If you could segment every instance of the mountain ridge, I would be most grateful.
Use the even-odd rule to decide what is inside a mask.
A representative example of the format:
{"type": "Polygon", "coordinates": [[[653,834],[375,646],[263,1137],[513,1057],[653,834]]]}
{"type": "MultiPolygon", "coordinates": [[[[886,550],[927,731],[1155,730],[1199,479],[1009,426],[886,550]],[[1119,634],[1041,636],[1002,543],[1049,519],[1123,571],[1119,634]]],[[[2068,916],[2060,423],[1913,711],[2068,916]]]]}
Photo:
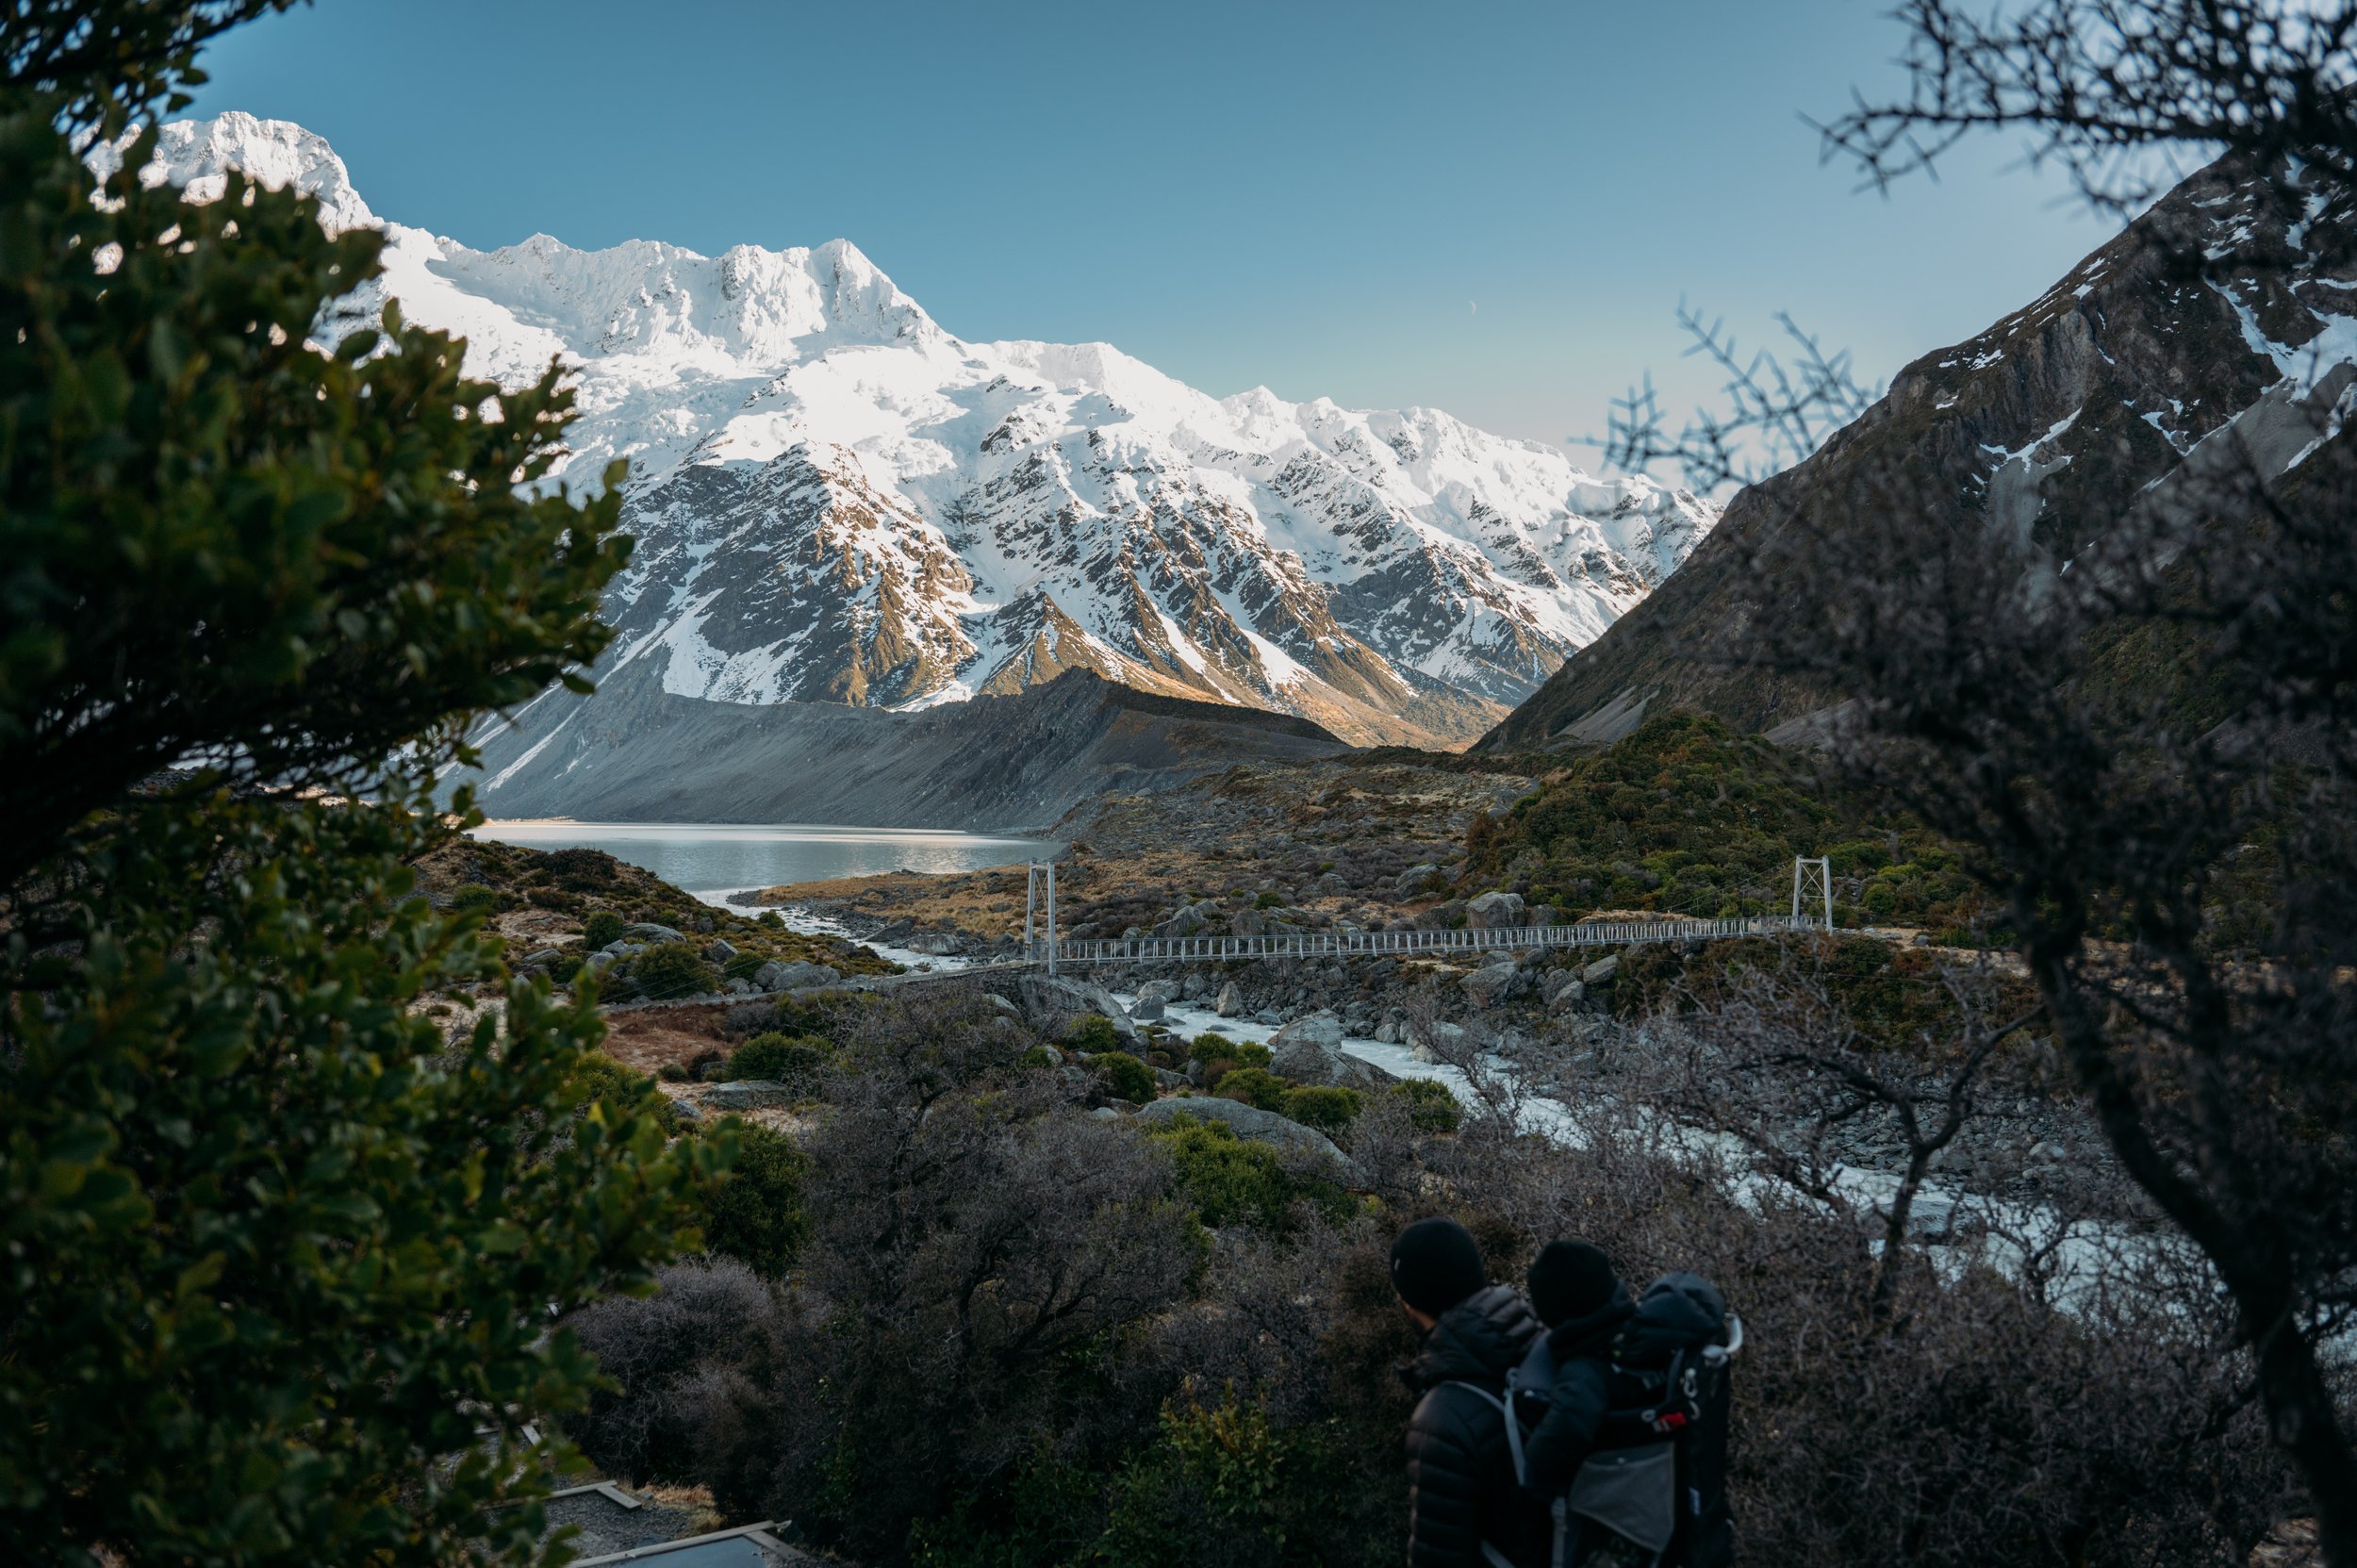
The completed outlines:
{"type": "Polygon", "coordinates": [[[214,196],[230,167],[317,193],[330,225],[372,224],[387,234],[384,272],[342,306],[339,322],[397,298],[408,319],[465,336],[470,371],[511,385],[561,357],[574,372],[579,414],[557,481],[591,484],[615,456],[633,460],[623,523],[642,543],[607,602],[618,634],[600,678],[635,660],[659,665],[668,692],[750,705],[790,700],[914,707],[1015,689],[1079,667],[1143,690],[1301,714],[1352,741],[1447,746],[1469,741],[1672,574],[1717,519],[1691,494],[1644,479],[1597,479],[1548,446],[1491,436],[1434,409],[1351,411],[1324,399],[1292,404],[1261,388],[1213,399],[1103,343],[969,342],[948,332],[848,239],[779,252],[737,245],[712,258],[652,239],[583,253],[543,235],[486,253],[373,214],[325,141],[289,124],[231,114],[163,125],[139,176],[214,196]]]}

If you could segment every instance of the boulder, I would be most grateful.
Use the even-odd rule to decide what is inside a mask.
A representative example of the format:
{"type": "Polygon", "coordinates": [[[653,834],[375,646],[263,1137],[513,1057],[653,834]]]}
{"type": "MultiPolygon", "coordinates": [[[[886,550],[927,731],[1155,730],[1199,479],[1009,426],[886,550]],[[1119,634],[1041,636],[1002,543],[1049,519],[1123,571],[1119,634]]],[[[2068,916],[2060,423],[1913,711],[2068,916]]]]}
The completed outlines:
{"type": "Polygon", "coordinates": [[[618,956],[610,951],[602,950],[591,954],[585,960],[583,966],[584,970],[594,974],[618,962],[618,956]]]}
{"type": "Polygon", "coordinates": [[[539,968],[552,966],[561,956],[560,950],[553,949],[543,949],[531,953],[521,960],[520,968],[539,968]]]}
{"type": "Polygon", "coordinates": [[[901,917],[889,922],[865,939],[871,944],[897,945],[915,933],[915,920],[909,917],[901,917]]]}
{"type": "Polygon", "coordinates": [[[737,1112],[760,1108],[787,1106],[792,1103],[794,1096],[786,1086],[774,1081],[748,1080],[717,1083],[705,1096],[705,1102],[711,1109],[726,1112],[737,1112]]]}
{"type": "Polygon", "coordinates": [[[1576,1005],[1585,999],[1586,988],[1584,982],[1569,971],[1555,971],[1554,975],[1564,977],[1559,982],[1551,977],[1545,992],[1545,1001],[1549,1011],[1560,1011],[1576,1005]]]}
{"type": "Polygon", "coordinates": [[[724,964],[737,956],[738,949],[723,938],[715,937],[702,950],[702,955],[706,960],[715,964],[724,964]]]}
{"type": "Polygon", "coordinates": [[[748,981],[742,978],[730,978],[724,988],[727,994],[739,997],[750,995],[753,988],[748,981]]]}
{"type": "Polygon", "coordinates": [[[639,922],[625,926],[623,933],[625,937],[636,938],[649,943],[677,943],[684,940],[684,933],[673,928],[651,922],[639,922]]]}
{"type": "Polygon", "coordinates": [[[1140,996],[1129,1011],[1129,1015],[1133,1022],[1145,1023],[1159,1022],[1164,1017],[1164,1005],[1160,999],[1140,996]]]}
{"type": "Polygon", "coordinates": [[[1393,887],[1394,898],[1399,901],[1408,901],[1422,896],[1430,890],[1430,883],[1440,876],[1440,867],[1431,863],[1420,863],[1405,869],[1394,879],[1393,887]]]}
{"type": "Polygon", "coordinates": [[[1268,919],[1259,909],[1246,909],[1237,912],[1229,920],[1229,934],[1236,937],[1252,937],[1266,934],[1268,931],[1268,919]]]}
{"type": "Polygon", "coordinates": [[[1270,1039],[1273,1072],[1307,1085],[1325,1087],[1379,1088],[1393,1080],[1390,1074],[1343,1050],[1343,1029],[1341,1021],[1332,1012],[1320,1010],[1286,1025],[1270,1039]]]}
{"type": "Polygon", "coordinates": [[[1244,1012],[1244,997],[1236,983],[1231,981],[1224,984],[1219,991],[1212,1010],[1223,1018],[1238,1016],[1244,1012]]]}
{"type": "Polygon", "coordinates": [[[1191,1081],[1187,1076],[1167,1068],[1152,1067],[1159,1087],[1169,1090],[1179,1090],[1191,1087],[1191,1081]]]}
{"type": "Polygon", "coordinates": [[[1135,1026],[1121,1006],[1100,985],[1064,976],[1051,977],[1040,972],[1026,972],[1018,982],[1020,1002],[1027,1020],[1036,1029],[1054,1030],[1085,1014],[1098,1014],[1112,1021],[1117,1036],[1133,1047],[1138,1039],[1135,1026]]]}
{"type": "Polygon", "coordinates": [[[1152,928],[1151,934],[1158,937],[1172,938],[1195,936],[1214,929],[1222,915],[1218,904],[1211,900],[1178,905],[1171,916],[1152,928]]]}
{"type": "Polygon", "coordinates": [[[1488,930],[1518,928],[1524,924],[1525,900],[1520,895],[1504,891],[1491,891],[1469,900],[1466,906],[1467,923],[1472,927],[1488,930]]]}
{"type": "Polygon", "coordinates": [[[1334,1180],[1346,1180],[1356,1178],[1355,1168],[1329,1139],[1316,1131],[1272,1113],[1214,1096],[1159,1098],[1137,1111],[1135,1120],[1151,1125],[1165,1125],[1181,1114],[1207,1122],[1218,1121],[1229,1127],[1240,1138],[1267,1145],[1334,1180]]]}
{"type": "Polygon", "coordinates": [[[756,987],[763,991],[783,991],[835,984],[843,977],[833,966],[804,962],[790,962],[772,960],[761,966],[752,978],[756,987]]]}
{"type": "Polygon", "coordinates": [[[1524,971],[1508,958],[1487,966],[1461,978],[1460,984],[1475,1006],[1485,1009],[1495,1006],[1510,999],[1525,982],[1524,971]]]}
{"type": "Polygon", "coordinates": [[[1619,954],[1612,954],[1586,966],[1581,977],[1587,985],[1594,985],[1609,981],[1616,974],[1620,965],[1619,954]]]}
{"type": "Polygon", "coordinates": [[[956,931],[917,933],[906,938],[901,945],[911,951],[935,956],[955,956],[966,950],[966,939],[956,931]]]}
{"type": "Polygon", "coordinates": [[[1141,1005],[1151,1002],[1166,1006],[1180,999],[1181,984],[1177,981],[1162,979],[1145,982],[1137,988],[1137,998],[1141,1005]]]}

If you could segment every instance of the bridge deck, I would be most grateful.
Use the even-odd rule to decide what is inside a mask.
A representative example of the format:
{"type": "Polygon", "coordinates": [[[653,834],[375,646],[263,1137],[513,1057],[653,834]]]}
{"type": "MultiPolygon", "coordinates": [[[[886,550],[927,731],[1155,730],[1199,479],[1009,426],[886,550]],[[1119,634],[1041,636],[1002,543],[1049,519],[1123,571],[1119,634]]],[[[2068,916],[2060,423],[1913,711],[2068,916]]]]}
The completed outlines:
{"type": "MultiPolygon", "coordinates": [[[[1824,928],[1824,922],[1814,917],[1775,916],[1701,920],[1584,921],[1564,925],[1431,931],[1320,932],[1261,936],[1209,936],[1176,938],[1064,939],[1055,943],[1054,965],[1154,962],[1213,963],[1263,958],[1327,958],[1607,947],[1798,933],[1824,928]]],[[[1050,959],[1043,942],[1028,963],[1050,959]]]]}

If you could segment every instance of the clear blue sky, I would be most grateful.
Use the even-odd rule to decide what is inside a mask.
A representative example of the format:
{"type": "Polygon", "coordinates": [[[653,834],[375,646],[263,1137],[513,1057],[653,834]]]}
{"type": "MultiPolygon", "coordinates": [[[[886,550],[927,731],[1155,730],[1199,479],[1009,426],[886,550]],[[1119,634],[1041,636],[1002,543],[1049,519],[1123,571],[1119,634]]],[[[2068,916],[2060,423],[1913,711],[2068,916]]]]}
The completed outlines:
{"type": "Polygon", "coordinates": [[[1880,376],[2028,303],[2109,233],[1992,142],[1887,199],[1854,193],[1848,170],[1821,166],[1802,112],[1832,116],[1851,91],[1897,86],[1888,0],[1656,0],[1637,4],[1284,3],[912,4],[733,0],[324,0],[217,43],[197,113],[235,107],[303,123],[331,140],[378,213],[488,248],[543,230],[580,247],[653,237],[711,253],[741,241],[781,247],[850,238],[951,331],[971,338],[1103,339],[1219,395],[1264,384],[1289,399],[1326,395],[1354,406],[1435,405],[1498,431],[1551,441],[1601,428],[1607,399],[1645,370],[1686,400],[1708,388],[1672,320],[1682,293],[1761,335],[1784,307],[1880,376]]]}

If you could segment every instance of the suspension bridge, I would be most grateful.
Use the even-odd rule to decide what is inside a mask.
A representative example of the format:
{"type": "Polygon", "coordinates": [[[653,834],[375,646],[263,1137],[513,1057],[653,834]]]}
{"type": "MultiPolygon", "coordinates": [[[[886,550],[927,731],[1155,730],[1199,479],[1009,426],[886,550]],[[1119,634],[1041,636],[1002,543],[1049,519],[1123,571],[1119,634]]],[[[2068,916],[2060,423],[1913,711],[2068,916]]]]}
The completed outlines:
{"type": "Polygon", "coordinates": [[[1321,959],[1540,950],[1793,935],[1833,930],[1829,861],[1820,857],[1795,859],[1791,909],[1788,915],[1709,918],[1583,919],[1562,924],[1429,930],[1311,931],[1253,935],[1135,936],[1105,939],[1059,938],[1056,931],[1055,864],[1032,863],[1027,883],[1024,955],[1015,964],[1043,964],[1051,975],[1063,966],[1147,963],[1220,963],[1257,959],[1321,959]]]}

